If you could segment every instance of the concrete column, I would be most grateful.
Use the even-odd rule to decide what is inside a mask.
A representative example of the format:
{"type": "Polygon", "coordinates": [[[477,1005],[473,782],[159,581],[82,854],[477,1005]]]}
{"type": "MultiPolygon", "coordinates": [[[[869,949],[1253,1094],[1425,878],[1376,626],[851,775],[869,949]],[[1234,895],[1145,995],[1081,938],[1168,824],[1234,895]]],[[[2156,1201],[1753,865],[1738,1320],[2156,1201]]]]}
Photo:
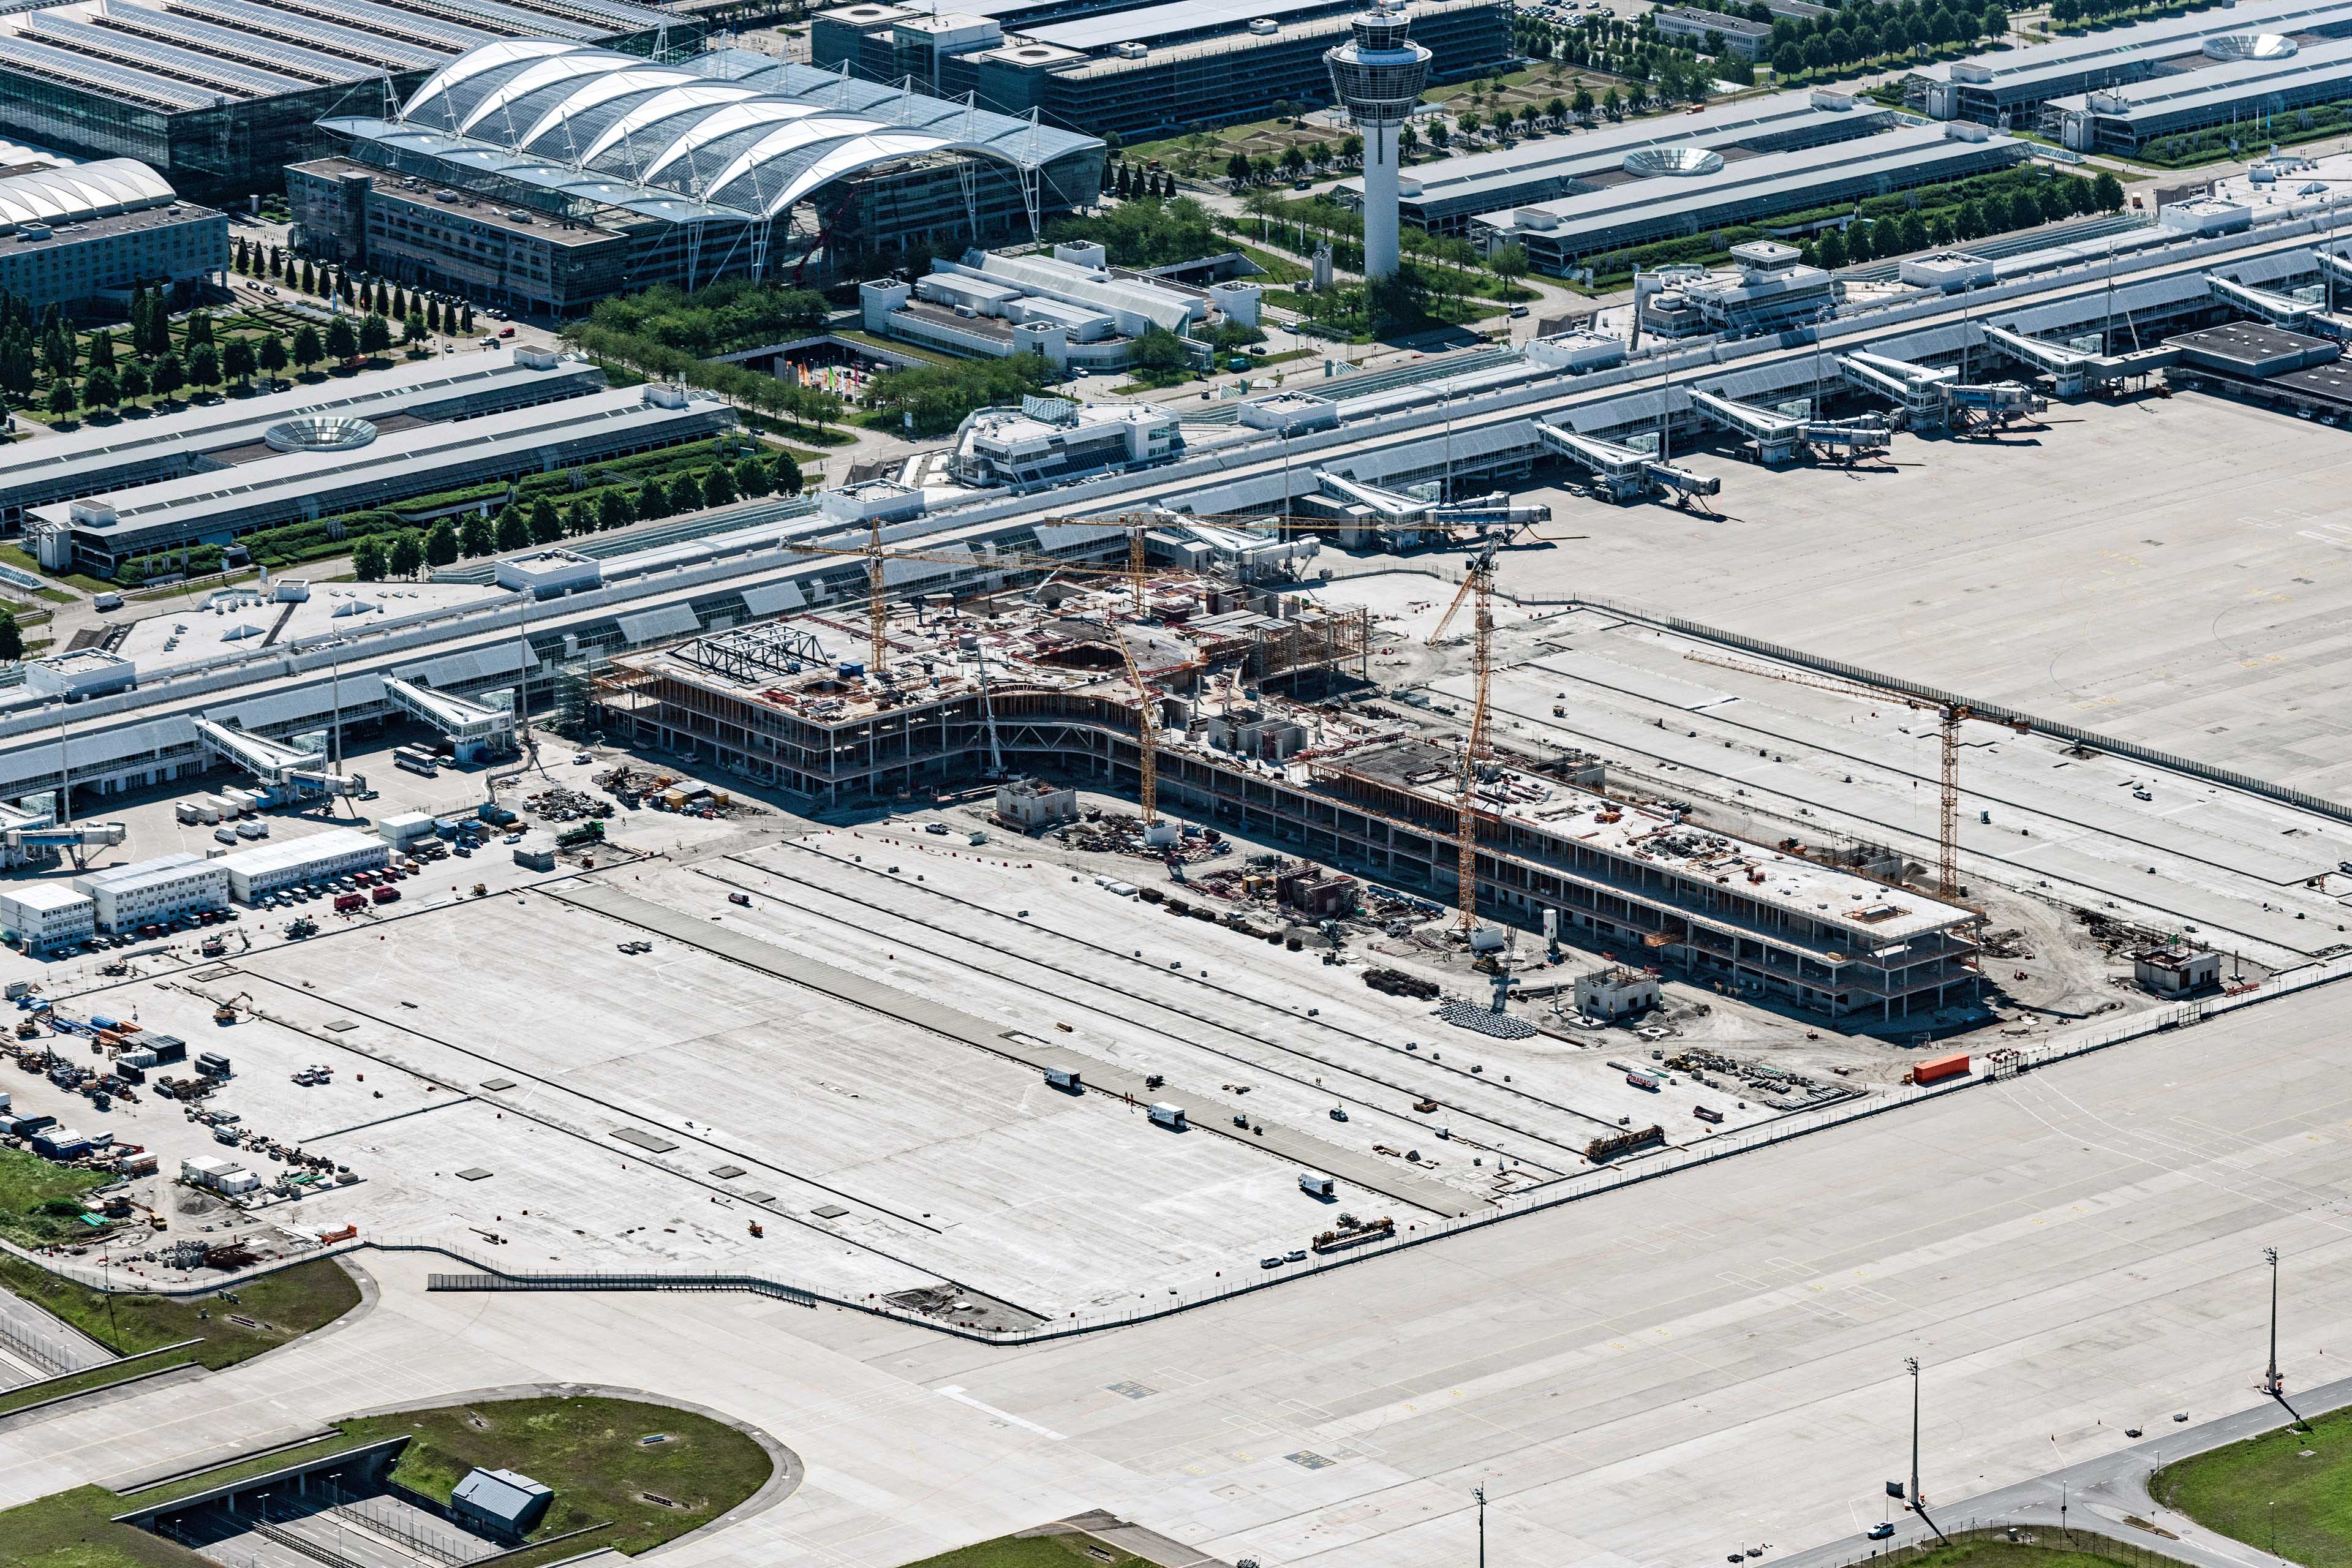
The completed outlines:
{"type": "Polygon", "coordinates": [[[1395,275],[1400,264],[1399,124],[1379,123],[1361,126],[1365,140],[1364,188],[1365,275],[1369,280],[1395,275]]]}

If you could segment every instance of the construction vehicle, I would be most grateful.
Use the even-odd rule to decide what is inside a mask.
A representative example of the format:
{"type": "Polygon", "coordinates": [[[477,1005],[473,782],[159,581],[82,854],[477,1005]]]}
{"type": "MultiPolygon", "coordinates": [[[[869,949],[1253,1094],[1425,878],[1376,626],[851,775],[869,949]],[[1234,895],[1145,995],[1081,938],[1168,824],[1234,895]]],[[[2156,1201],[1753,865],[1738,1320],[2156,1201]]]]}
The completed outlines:
{"type": "Polygon", "coordinates": [[[317,922],[309,916],[301,916],[289,922],[284,931],[289,939],[298,940],[309,937],[316,933],[319,928],[317,922]]]}

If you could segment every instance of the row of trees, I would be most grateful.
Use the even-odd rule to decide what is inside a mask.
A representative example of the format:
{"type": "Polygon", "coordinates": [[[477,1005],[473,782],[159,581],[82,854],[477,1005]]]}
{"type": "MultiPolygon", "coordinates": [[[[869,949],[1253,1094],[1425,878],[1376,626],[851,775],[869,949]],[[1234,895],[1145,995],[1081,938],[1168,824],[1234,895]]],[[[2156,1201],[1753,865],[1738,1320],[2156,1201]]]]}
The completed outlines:
{"type": "Polygon", "coordinates": [[[842,398],[821,388],[799,385],[736,363],[706,360],[688,350],[671,347],[649,338],[599,325],[593,317],[566,325],[563,334],[567,342],[601,363],[620,365],[645,376],[679,380],[776,419],[810,426],[821,432],[842,418],[842,398]]]}
{"type": "Polygon", "coordinates": [[[232,270],[245,276],[279,280],[305,294],[341,300],[356,311],[417,325],[405,341],[419,342],[428,333],[469,334],[477,329],[471,303],[444,302],[419,291],[413,293],[384,279],[358,277],[333,264],[322,266],[282,247],[239,237],[232,247],[232,270]]]}
{"type": "MultiPolygon", "coordinates": [[[[392,345],[392,332],[383,318],[370,313],[355,328],[347,318],[337,318],[323,331],[307,323],[297,329],[290,343],[274,332],[255,340],[240,336],[220,345],[209,341],[194,342],[184,353],[166,350],[150,363],[134,360],[117,367],[111,350],[112,333],[91,333],[90,361],[77,384],[73,373],[75,357],[69,350],[51,359],[48,347],[42,351],[55,375],[39,402],[52,416],[64,417],[80,410],[102,412],[152,397],[167,405],[183,390],[206,392],[231,382],[246,386],[257,372],[274,378],[290,366],[306,372],[318,363],[385,353],[392,345]]],[[[8,339],[0,335],[0,385],[14,395],[29,398],[31,366],[12,355],[8,339]]],[[[422,334],[421,323],[411,318],[410,342],[422,334]]]]}
{"type": "Polygon", "coordinates": [[[803,482],[801,471],[790,454],[777,454],[772,463],[753,455],[698,469],[681,469],[667,479],[649,476],[633,489],[616,485],[561,506],[546,497],[502,508],[494,519],[478,514],[437,521],[428,528],[362,538],[352,551],[354,571],[361,582],[415,576],[426,568],[446,566],[457,561],[543,545],[772,493],[798,494],[803,482]]]}
{"type": "Polygon", "coordinates": [[[1971,240],[2079,215],[2121,210],[2125,200],[2124,187],[2113,174],[2103,173],[2095,179],[2067,175],[2020,184],[2005,195],[1997,192],[1959,203],[1853,224],[1844,232],[1826,230],[1806,248],[1808,260],[1832,270],[1855,262],[1904,255],[1928,247],[1971,240]]]}
{"type": "MultiPolygon", "coordinates": [[[[2148,0],[2053,0],[2050,15],[2053,22],[2061,26],[2071,26],[2083,23],[2098,21],[2112,16],[2149,9],[2148,0]]],[[[2201,0],[2180,8],[2187,10],[2200,10],[2220,0],[2201,0]]]]}
{"type": "Polygon", "coordinates": [[[599,302],[587,321],[604,331],[703,357],[772,343],[823,325],[828,312],[823,294],[736,278],[688,293],[666,285],[599,302]]]}
{"type": "Polygon", "coordinates": [[[1910,58],[1933,49],[1999,40],[2009,31],[2009,16],[2000,0],[1989,0],[1980,6],[1961,0],[1853,0],[1842,8],[1808,20],[1769,16],[1773,31],[1768,53],[1776,74],[1786,78],[1845,70],[1885,57],[1910,58]]]}

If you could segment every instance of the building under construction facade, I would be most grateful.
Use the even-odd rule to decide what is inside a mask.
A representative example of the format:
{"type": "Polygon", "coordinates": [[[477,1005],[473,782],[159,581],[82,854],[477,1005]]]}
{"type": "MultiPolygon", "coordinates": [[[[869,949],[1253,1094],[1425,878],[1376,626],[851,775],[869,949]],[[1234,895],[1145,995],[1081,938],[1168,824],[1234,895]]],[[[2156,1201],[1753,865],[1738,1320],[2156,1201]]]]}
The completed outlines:
{"type": "MultiPolygon", "coordinates": [[[[1460,751],[1420,737],[1412,721],[1360,701],[1371,639],[1367,614],[1208,578],[1156,578],[1139,620],[1127,585],[895,605],[887,626],[887,670],[875,670],[862,616],[809,613],[613,659],[593,683],[594,724],[615,739],[679,751],[823,805],[911,797],[992,774],[1032,773],[1061,784],[1139,794],[1148,711],[1160,811],[1282,845],[1438,902],[1456,900],[1460,751]]],[[[1702,830],[1669,811],[1608,796],[1596,762],[1563,766],[1500,758],[1478,778],[1477,900],[1496,919],[1537,927],[1551,910],[1562,935],[1643,966],[1670,965],[1726,991],[1864,1022],[1928,1014],[1977,994],[1975,911],[1799,855],[1702,830]]]]}

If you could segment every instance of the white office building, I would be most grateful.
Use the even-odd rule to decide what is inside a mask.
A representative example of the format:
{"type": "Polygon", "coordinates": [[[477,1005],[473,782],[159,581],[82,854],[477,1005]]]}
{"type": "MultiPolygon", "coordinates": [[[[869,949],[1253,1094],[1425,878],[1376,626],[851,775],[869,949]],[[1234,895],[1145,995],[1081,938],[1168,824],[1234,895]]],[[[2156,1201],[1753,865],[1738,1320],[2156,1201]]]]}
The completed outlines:
{"type": "Polygon", "coordinates": [[[73,887],[92,899],[97,930],[113,932],[171,921],[186,915],[226,907],[228,877],[221,863],[180,851],[165,857],[110,868],[73,879],[73,887]]]}
{"type": "Polygon", "coordinates": [[[93,899],[63,881],[39,881],[0,887],[0,929],[29,955],[88,939],[94,931],[95,908],[93,899]]]}
{"type": "Polygon", "coordinates": [[[247,904],[259,897],[292,885],[350,875],[352,871],[382,868],[387,864],[391,847],[382,837],[351,828],[335,828],[311,836],[267,843],[226,856],[213,863],[226,874],[229,896],[247,904]]]}
{"type": "Polygon", "coordinates": [[[1173,458],[1183,447],[1177,414],[1154,404],[1077,405],[1064,399],[1026,397],[1021,409],[988,408],[968,415],[956,434],[952,464],[956,476],[968,485],[1028,487],[1063,479],[1121,469],[1173,458]]]}

